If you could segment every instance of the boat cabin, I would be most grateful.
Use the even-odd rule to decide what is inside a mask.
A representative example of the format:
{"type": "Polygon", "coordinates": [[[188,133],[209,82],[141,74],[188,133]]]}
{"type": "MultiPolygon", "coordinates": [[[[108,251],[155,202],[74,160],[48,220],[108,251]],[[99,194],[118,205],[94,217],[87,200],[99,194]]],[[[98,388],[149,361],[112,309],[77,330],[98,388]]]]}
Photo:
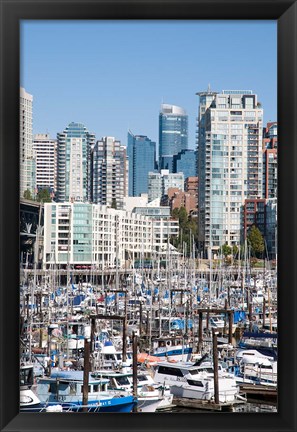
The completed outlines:
{"type": "Polygon", "coordinates": [[[29,364],[27,365],[21,365],[20,370],[20,375],[19,373],[20,379],[20,388],[31,388],[31,387],[33,384],[33,376],[34,378],[33,369],[34,368],[33,364],[29,364]]]}
{"type": "MultiPolygon", "coordinates": [[[[60,371],[52,373],[51,377],[41,378],[38,382],[38,394],[42,402],[47,399],[54,400],[58,402],[65,401],[72,396],[81,397],[83,390],[83,371],[71,371],[63,372],[60,371]]],[[[95,378],[89,373],[89,382],[88,389],[89,397],[92,398],[98,397],[98,394],[103,391],[107,391],[109,381],[100,377],[95,378]]]]}

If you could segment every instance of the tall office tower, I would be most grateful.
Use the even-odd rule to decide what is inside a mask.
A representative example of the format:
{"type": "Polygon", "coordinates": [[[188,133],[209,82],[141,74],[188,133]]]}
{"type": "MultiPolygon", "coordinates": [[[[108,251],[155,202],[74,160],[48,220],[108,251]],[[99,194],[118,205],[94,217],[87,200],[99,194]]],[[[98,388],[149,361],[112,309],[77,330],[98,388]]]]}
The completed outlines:
{"type": "Polygon", "coordinates": [[[116,141],[114,137],[103,137],[101,140],[97,141],[93,151],[93,168],[92,172],[93,182],[93,192],[92,199],[94,203],[110,206],[122,210],[124,197],[128,196],[128,161],[126,151],[126,147],[121,145],[120,141],[116,141]]]}
{"type": "Polygon", "coordinates": [[[148,175],[148,198],[150,202],[158,198],[162,199],[168,192],[168,188],[176,188],[184,192],[184,177],[183,173],[170,173],[169,170],[161,170],[161,172],[159,173],[150,172],[148,175]]]}
{"type": "Polygon", "coordinates": [[[245,199],[262,197],[262,131],[263,111],[257,100],[257,95],[249,90],[225,90],[220,93],[211,92],[209,88],[207,92],[199,92],[200,102],[198,116],[198,166],[199,188],[199,234],[200,246],[210,258],[211,253],[216,253],[223,244],[234,245],[239,245],[242,239],[243,223],[243,207],[245,199]]]}
{"type": "Polygon", "coordinates": [[[263,132],[263,197],[267,199],[276,198],[277,196],[277,163],[278,147],[277,126],[277,122],[267,123],[267,125],[263,132]]]}
{"type": "Polygon", "coordinates": [[[32,113],[33,105],[33,96],[25,91],[21,86],[20,91],[20,197],[23,198],[26,190],[30,191],[31,195],[33,195],[35,191],[35,163],[33,151],[33,117],[32,113]]]}
{"type": "Polygon", "coordinates": [[[196,175],[196,151],[189,149],[185,150],[183,150],[173,157],[173,172],[175,173],[179,172],[183,172],[184,176],[185,179],[189,177],[195,177],[196,175]]]}
{"type": "Polygon", "coordinates": [[[173,156],[188,148],[188,117],[185,110],[182,108],[174,105],[162,104],[159,116],[159,169],[168,169],[171,173],[173,169],[173,156]]]}
{"type": "Polygon", "coordinates": [[[35,155],[36,165],[36,185],[37,189],[48,189],[52,192],[55,192],[57,188],[57,175],[56,177],[57,169],[57,140],[50,138],[49,134],[35,134],[33,142],[33,150],[35,155]]]}
{"type": "Polygon", "coordinates": [[[148,193],[148,172],[155,170],[156,160],[156,143],[150,140],[147,136],[139,135],[133,135],[130,130],[128,133],[128,140],[127,153],[129,160],[129,196],[140,196],[141,193],[148,193]]]}
{"type": "Polygon", "coordinates": [[[90,176],[91,166],[91,162],[90,157],[92,148],[95,144],[95,135],[88,132],[85,126],[80,123],[71,122],[62,133],[57,133],[58,145],[58,156],[57,179],[57,202],[73,201],[84,202],[90,200],[91,192],[90,176]]]}

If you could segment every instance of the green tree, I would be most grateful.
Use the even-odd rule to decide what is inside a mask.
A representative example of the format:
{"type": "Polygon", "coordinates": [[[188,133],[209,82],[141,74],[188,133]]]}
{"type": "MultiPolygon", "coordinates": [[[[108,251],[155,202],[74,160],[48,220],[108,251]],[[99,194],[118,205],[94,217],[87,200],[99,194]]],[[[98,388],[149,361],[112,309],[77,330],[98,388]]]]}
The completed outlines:
{"type": "Polygon", "coordinates": [[[179,208],[174,208],[172,211],[171,215],[174,219],[178,219],[179,217],[179,208]]]}
{"type": "Polygon", "coordinates": [[[182,229],[187,229],[188,217],[187,211],[186,211],[185,207],[180,207],[179,210],[179,215],[178,213],[179,220],[179,224],[182,229]]]}
{"type": "Polygon", "coordinates": [[[45,189],[40,189],[37,194],[36,199],[38,202],[42,202],[44,203],[53,201],[51,199],[50,193],[48,189],[44,188],[45,189]]]}
{"type": "Polygon", "coordinates": [[[179,208],[174,208],[171,215],[174,219],[178,219],[179,223],[179,237],[173,236],[171,237],[170,241],[172,245],[182,251],[185,245],[186,246],[185,250],[188,257],[192,252],[192,246],[193,238],[196,246],[198,242],[198,229],[197,220],[190,215],[189,216],[184,206],[179,208]]]}
{"type": "Polygon", "coordinates": [[[28,200],[33,200],[31,193],[32,192],[28,189],[27,188],[24,192],[23,197],[28,200]]]}
{"type": "Polygon", "coordinates": [[[232,253],[234,257],[234,258],[238,255],[239,251],[239,247],[237,245],[233,245],[232,248],[232,253]]]}
{"type": "Polygon", "coordinates": [[[250,246],[252,251],[256,257],[260,257],[264,250],[264,240],[262,235],[259,229],[254,225],[253,225],[249,231],[247,237],[248,243],[250,246]]]}
{"type": "Polygon", "coordinates": [[[231,255],[232,251],[231,247],[229,245],[225,244],[221,246],[220,250],[222,254],[223,254],[225,258],[229,255],[231,255]]]}

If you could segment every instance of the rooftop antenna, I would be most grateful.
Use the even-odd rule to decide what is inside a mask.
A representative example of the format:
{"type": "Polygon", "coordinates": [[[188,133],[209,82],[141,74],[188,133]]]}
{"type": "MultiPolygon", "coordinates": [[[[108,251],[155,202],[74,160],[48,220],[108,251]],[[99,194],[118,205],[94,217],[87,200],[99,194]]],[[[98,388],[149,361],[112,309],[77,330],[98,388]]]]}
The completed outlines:
{"type": "Polygon", "coordinates": [[[211,87],[209,82],[207,92],[210,93],[211,93],[211,87]]]}

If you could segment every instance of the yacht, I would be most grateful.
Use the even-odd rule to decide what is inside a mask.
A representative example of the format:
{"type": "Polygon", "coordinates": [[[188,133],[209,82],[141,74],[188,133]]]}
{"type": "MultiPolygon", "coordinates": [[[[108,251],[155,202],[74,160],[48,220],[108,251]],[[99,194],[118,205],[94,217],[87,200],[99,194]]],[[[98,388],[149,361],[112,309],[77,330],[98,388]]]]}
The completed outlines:
{"type": "MultiPolygon", "coordinates": [[[[137,412],[154,412],[158,409],[164,409],[172,406],[172,402],[173,396],[167,388],[167,390],[159,384],[156,384],[152,377],[144,371],[138,373],[137,378],[137,412]]],[[[110,380],[108,388],[119,391],[123,390],[131,392],[133,389],[133,378],[132,371],[127,372],[119,371],[111,371],[103,370],[94,372],[93,375],[110,380]]]]}
{"type": "MultiPolygon", "coordinates": [[[[179,398],[186,398],[204,400],[214,400],[214,379],[211,367],[208,364],[208,370],[203,370],[197,366],[189,363],[175,362],[160,362],[156,367],[154,378],[155,381],[170,386],[171,392],[173,395],[179,398]]],[[[238,387],[234,376],[226,373],[227,374],[220,374],[218,379],[219,395],[219,399],[220,403],[234,402],[239,394],[239,387],[238,387]]]]}

